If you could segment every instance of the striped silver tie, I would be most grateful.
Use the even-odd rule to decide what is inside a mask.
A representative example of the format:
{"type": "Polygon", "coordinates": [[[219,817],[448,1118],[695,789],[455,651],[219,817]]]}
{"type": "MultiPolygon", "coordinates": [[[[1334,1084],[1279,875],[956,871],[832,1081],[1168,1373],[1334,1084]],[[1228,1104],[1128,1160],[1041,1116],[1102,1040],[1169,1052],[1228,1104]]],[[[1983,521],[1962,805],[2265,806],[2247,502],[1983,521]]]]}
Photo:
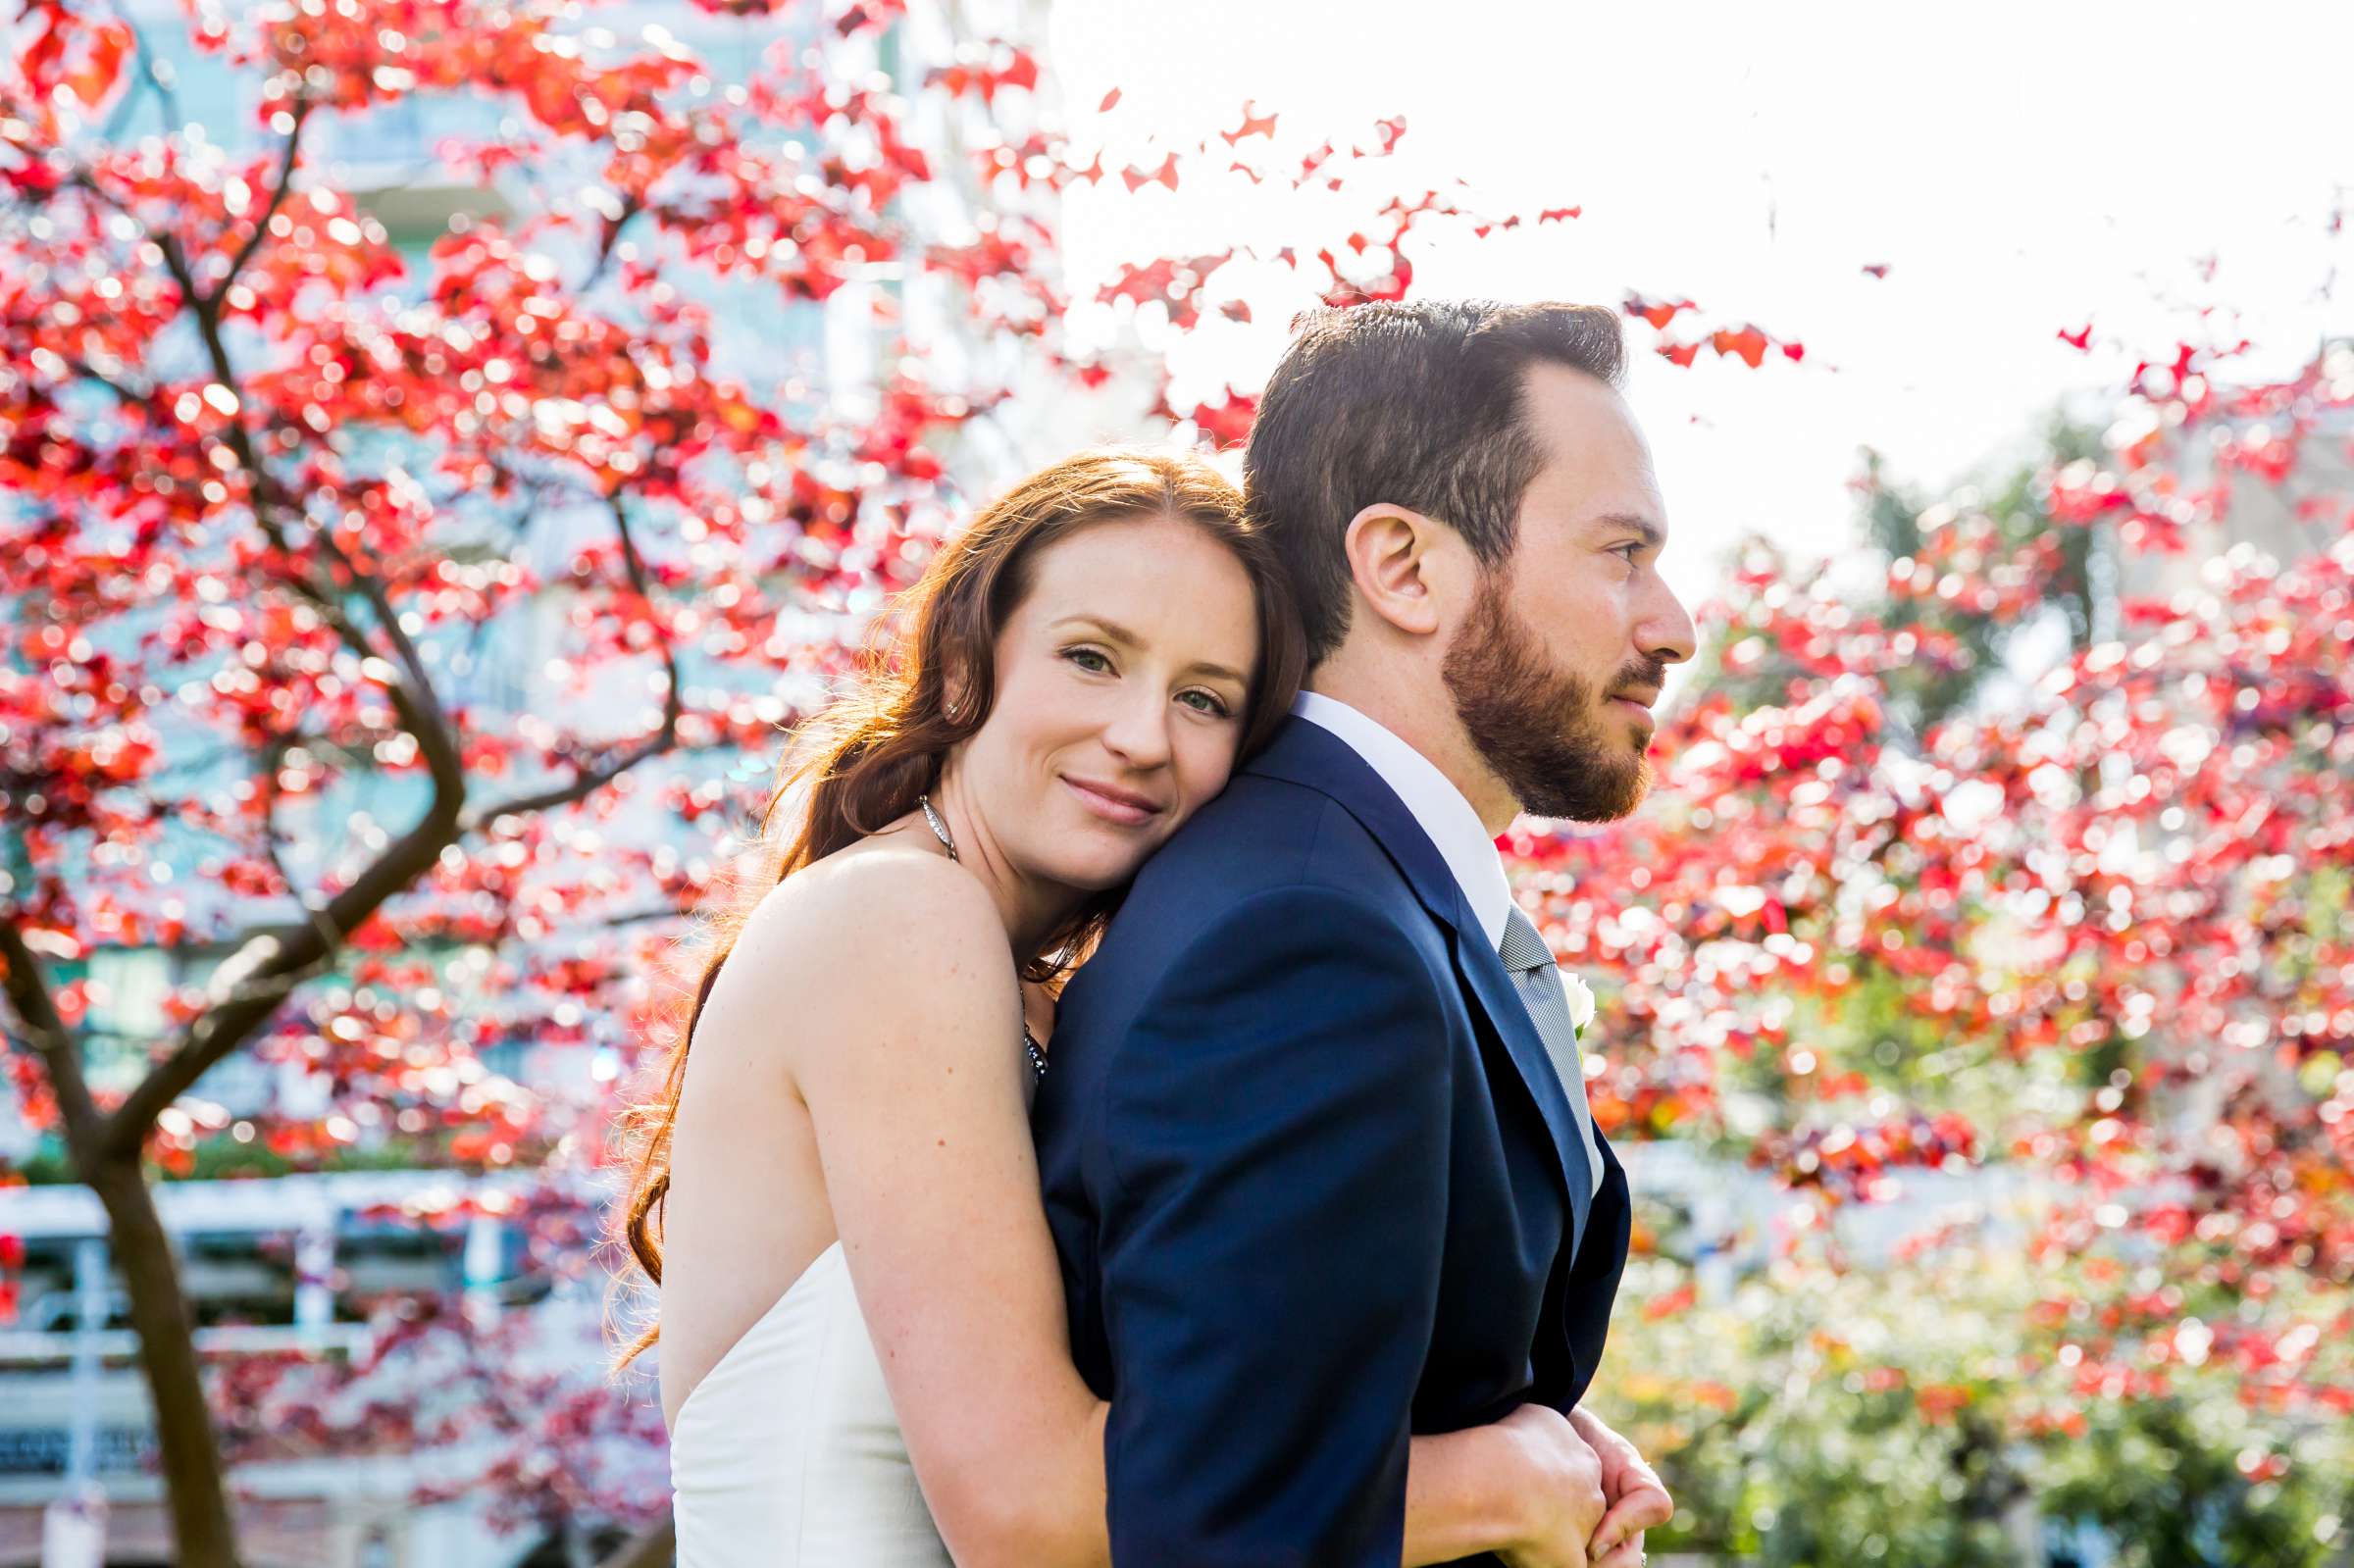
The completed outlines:
{"type": "Polygon", "coordinates": [[[1556,1068],[1574,1114],[1588,1161],[1594,1190],[1598,1192],[1603,1179],[1602,1159],[1592,1124],[1581,1058],[1565,988],[1551,951],[1528,917],[1515,905],[1510,911],[1498,950],[1556,1068]]]}

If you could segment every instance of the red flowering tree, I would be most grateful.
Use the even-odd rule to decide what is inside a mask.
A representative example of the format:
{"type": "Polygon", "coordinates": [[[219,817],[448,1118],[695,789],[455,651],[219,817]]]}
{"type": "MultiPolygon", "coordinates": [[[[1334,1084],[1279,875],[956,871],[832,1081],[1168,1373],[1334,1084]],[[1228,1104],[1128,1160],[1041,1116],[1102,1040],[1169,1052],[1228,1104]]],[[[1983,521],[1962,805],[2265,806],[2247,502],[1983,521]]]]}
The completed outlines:
{"type": "MultiPolygon", "coordinates": [[[[941,271],[963,286],[954,310],[993,329],[1037,333],[1053,302],[1015,206],[997,202],[984,241],[951,245],[908,216],[917,184],[969,197],[974,177],[941,177],[907,133],[909,103],[828,70],[893,21],[887,6],[784,26],[759,79],[725,92],[659,27],[630,42],[570,25],[567,8],[431,1],[196,13],[195,37],[257,90],[263,150],[234,155],[175,119],[171,85],[123,21],[35,0],[0,87],[0,455],[9,647],[0,662],[0,796],[8,824],[0,923],[18,1095],[104,1203],[152,1395],[180,1561],[233,1562],[231,1519],[178,1275],[145,1178],[236,1161],[239,1143],[298,1165],[347,1146],[482,1168],[541,1160],[567,1130],[556,1104],[483,1066],[503,1036],[588,1041],[596,961],[543,945],[560,928],[677,908],[697,876],[658,835],[600,838],[619,802],[696,809],[695,780],[651,765],[768,739],[839,657],[841,611],[898,580],[947,506],[938,440],[986,404],[990,383],[899,372],[850,420],[813,391],[807,366],[733,363],[688,278],[794,306],[895,266],[941,271]],[[541,180],[522,218],[458,217],[419,254],[402,255],[363,189],[340,186],[319,142],[415,95],[493,93],[522,127],[439,149],[448,177],[485,191],[541,180]],[[116,945],[180,954],[169,1035],[101,1065],[84,1027],[110,1003],[85,961],[116,945]],[[239,1052],[286,1065],[325,1087],[315,1105],[235,1116],[204,1096],[207,1073],[239,1052]],[[524,660],[537,665],[529,702],[500,682],[524,660]],[[163,134],[117,132],[154,105],[163,134]]],[[[973,44],[978,74],[934,84],[951,111],[1035,72],[1011,46],[973,44]]]]}
{"type": "Polygon", "coordinates": [[[1763,1279],[1705,1302],[1690,1261],[1726,1238],[1688,1233],[1637,1270],[1633,1321],[1605,1378],[1642,1412],[1681,1486],[1689,1541],[1780,1563],[1862,1553],[1893,1564],[2018,1561],[2021,1517],[2096,1526],[2140,1561],[2323,1561],[2343,1543],[2354,1315],[2354,499],[2344,477],[2354,423],[2354,348],[2331,347],[2284,382],[2231,384],[2231,349],[2181,348],[2136,369],[2106,438],[2060,430],[2044,463],[1932,505],[1897,492],[1873,464],[1861,484],[1870,554],[1845,572],[1753,548],[1712,615],[1710,667],[1662,739],[1666,785],[1647,812],[1607,834],[1524,839],[1525,879],[1544,894],[1563,961],[1604,975],[1608,1064],[1590,1084],[1599,1120],[1622,1136],[1690,1138],[1770,1171],[1787,1196],[1766,1209],[1763,1279]],[[1964,1206],[1919,1213],[1900,1247],[1869,1211],[1928,1190],[1964,1206]]]}

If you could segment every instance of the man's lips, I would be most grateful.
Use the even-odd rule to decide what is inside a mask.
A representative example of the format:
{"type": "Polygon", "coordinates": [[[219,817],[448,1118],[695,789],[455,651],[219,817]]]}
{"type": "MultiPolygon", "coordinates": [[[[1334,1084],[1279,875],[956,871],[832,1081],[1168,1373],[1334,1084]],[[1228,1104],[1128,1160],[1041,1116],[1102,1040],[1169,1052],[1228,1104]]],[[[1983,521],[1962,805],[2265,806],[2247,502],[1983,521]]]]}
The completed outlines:
{"type": "Polygon", "coordinates": [[[1164,807],[1150,797],[1101,782],[1063,776],[1060,781],[1095,814],[1127,826],[1142,825],[1159,815],[1164,807]]]}

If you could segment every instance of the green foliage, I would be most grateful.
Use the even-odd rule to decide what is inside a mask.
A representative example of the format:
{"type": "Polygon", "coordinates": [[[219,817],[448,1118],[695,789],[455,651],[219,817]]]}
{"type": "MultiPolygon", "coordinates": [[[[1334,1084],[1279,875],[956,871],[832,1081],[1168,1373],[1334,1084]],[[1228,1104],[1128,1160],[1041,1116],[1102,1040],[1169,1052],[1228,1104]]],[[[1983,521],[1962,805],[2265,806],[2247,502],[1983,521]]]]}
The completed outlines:
{"type": "Polygon", "coordinates": [[[2312,1431],[2294,1440],[2280,1480],[2250,1480],[2276,1463],[2266,1423],[2231,1398],[2185,1396],[2087,1403],[2089,1431],[2081,1441],[2050,1446],[2043,1454],[2046,1516],[2059,1520],[2091,1522],[2116,1543],[2115,1568],[2198,1568],[2226,1564],[2238,1568],[2300,1568],[2333,1562],[2354,1503],[2354,1477],[2344,1468],[2348,1455],[2344,1436],[2312,1431]]]}
{"type": "MultiPolygon", "coordinates": [[[[2031,1202],[1917,1257],[1869,1267],[1843,1266],[1839,1239],[1820,1235],[1721,1299],[1688,1305],[1695,1281],[1683,1264],[1662,1256],[1632,1262],[1595,1402],[1653,1457],[1679,1505],[1673,1525],[1651,1535],[1650,1549],[1706,1552],[1770,1568],[1826,1568],[1862,1563],[1912,1568],[2013,1564],[2035,1534],[2093,1526],[2121,1568],[2322,1568],[2335,1562],[2354,1512],[2354,1431],[2342,1417],[2265,1392],[2238,1362],[2220,1356],[2187,1366],[2165,1335],[2113,1340],[2083,1303],[2074,1268],[2027,1258],[2008,1238],[2009,1225],[2033,1217],[2031,1202]],[[2061,1349],[2085,1338],[2109,1347],[2109,1363],[2061,1349]]],[[[2328,1311],[2319,1291],[2298,1311],[2328,1311]]]]}

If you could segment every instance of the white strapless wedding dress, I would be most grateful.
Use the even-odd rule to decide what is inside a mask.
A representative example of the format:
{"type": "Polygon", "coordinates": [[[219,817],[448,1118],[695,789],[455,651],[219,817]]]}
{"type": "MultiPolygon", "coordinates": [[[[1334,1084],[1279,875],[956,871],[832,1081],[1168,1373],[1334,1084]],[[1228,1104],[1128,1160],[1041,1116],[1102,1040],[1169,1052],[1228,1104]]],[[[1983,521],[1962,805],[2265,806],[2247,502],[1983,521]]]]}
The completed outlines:
{"type": "Polygon", "coordinates": [[[678,1568],[952,1568],[923,1497],[852,1286],[840,1241],[827,1248],[690,1392],[670,1438],[678,1568]]]}

